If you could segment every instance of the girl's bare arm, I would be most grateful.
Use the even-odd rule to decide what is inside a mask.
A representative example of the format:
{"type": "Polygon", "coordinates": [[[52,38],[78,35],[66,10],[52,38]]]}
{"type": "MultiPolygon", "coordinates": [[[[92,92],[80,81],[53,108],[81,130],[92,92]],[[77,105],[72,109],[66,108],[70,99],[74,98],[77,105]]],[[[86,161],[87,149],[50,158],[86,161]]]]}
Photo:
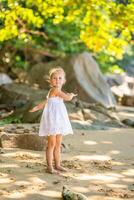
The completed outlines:
{"type": "Polygon", "coordinates": [[[71,101],[73,97],[77,96],[77,94],[71,93],[65,93],[61,91],[57,91],[57,96],[61,97],[62,98],[66,101],[71,101]]]}
{"type": "Polygon", "coordinates": [[[47,100],[46,100],[42,102],[37,105],[30,110],[28,111],[31,112],[35,112],[39,110],[44,108],[47,102],[47,100]]]}

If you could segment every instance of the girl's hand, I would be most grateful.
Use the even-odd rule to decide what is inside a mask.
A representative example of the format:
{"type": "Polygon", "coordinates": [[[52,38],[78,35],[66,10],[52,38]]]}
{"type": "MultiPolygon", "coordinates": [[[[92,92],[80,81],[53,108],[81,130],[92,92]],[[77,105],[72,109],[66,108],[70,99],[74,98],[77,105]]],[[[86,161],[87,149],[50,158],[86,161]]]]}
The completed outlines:
{"type": "Polygon", "coordinates": [[[36,106],[34,107],[30,110],[28,111],[31,112],[35,112],[39,110],[39,108],[40,107],[36,106]]]}
{"type": "Polygon", "coordinates": [[[35,112],[39,110],[44,108],[47,102],[47,100],[46,100],[42,102],[37,105],[30,110],[28,111],[31,112],[35,112]]]}
{"type": "Polygon", "coordinates": [[[72,98],[77,96],[78,94],[71,93],[72,97],[72,98]]]}

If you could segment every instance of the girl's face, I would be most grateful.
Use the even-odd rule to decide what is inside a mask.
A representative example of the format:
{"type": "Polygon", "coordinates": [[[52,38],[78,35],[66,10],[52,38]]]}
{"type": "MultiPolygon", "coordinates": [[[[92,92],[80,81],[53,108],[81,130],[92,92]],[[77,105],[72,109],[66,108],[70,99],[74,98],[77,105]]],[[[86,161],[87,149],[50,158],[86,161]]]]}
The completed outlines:
{"type": "Polygon", "coordinates": [[[65,77],[63,72],[57,72],[53,74],[51,78],[51,84],[53,87],[57,87],[61,88],[62,86],[65,82],[65,77]]]}

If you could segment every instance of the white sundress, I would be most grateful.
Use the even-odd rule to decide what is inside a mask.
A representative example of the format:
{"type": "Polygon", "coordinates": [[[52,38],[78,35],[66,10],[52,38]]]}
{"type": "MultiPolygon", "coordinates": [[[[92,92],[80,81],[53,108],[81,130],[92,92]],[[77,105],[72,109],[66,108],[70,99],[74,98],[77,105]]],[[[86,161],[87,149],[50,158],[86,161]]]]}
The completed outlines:
{"type": "Polygon", "coordinates": [[[39,136],[46,136],[62,134],[62,135],[73,134],[73,131],[69,119],[66,107],[63,101],[63,99],[57,96],[53,97],[49,97],[47,101],[47,103],[43,111],[40,123],[39,132],[39,136]]]}

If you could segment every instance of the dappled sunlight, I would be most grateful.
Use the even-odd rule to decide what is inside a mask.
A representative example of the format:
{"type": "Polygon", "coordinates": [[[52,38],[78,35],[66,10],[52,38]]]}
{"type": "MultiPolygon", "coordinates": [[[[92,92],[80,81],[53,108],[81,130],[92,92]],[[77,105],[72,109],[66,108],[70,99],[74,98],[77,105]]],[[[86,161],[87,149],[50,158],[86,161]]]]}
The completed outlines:
{"type": "Polygon", "coordinates": [[[42,191],[38,192],[38,194],[49,197],[52,197],[55,198],[53,197],[57,198],[61,198],[61,192],[60,192],[53,190],[44,190],[46,191],[42,191]]]}
{"type": "MultiPolygon", "coordinates": [[[[120,130],[122,129],[115,127],[114,128],[113,127],[111,131],[110,129],[110,135],[113,135],[119,133],[120,135],[121,130],[123,134],[124,133],[124,129],[120,130]]],[[[102,131],[100,132],[105,132],[103,131],[102,131]]],[[[127,130],[126,128],[125,130],[127,130]]]]}
{"type": "Polygon", "coordinates": [[[119,178],[123,178],[124,176],[123,175],[111,172],[107,173],[104,175],[115,177],[119,178]]]}
{"type": "Polygon", "coordinates": [[[0,131],[3,131],[5,127],[1,125],[0,127],[0,131]]]}
{"type": "Polygon", "coordinates": [[[29,178],[30,182],[38,184],[43,184],[41,183],[45,184],[48,183],[44,180],[43,180],[36,176],[37,177],[33,177],[29,178]]]}
{"type": "Polygon", "coordinates": [[[99,143],[106,144],[113,144],[113,142],[111,141],[102,141],[99,143]]]}
{"type": "Polygon", "coordinates": [[[37,153],[22,151],[18,150],[20,151],[16,153],[17,152],[12,152],[4,154],[3,157],[7,157],[10,158],[8,157],[15,158],[13,157],[17,158],[18,157],[23,158],[27,157],[25,158],[32,158],[30,159],[38,158],[42,157],[37,153]]]}
{"type": "Polygon", "coordinates": [[[106,155],[90,155],[92,156],[84,155],[80,155],[72,157],[75,159],[78,159],[82,161],[93,161],[91,160],[100,161],[106,161],[111,160],[111,157],[106,155]]]}
{"type": "Polygon", "coordinates": [[[14,184],[18,186],[24,185],[27,186],[31,184],[31,182],[29,181],[23,180],[19,180],[21,181],[15,181],[15,183],[14,184]]]}
{"type": "Polygon", "coordinates": [[[90,195],[88,198],[88,200],[122,200],[120,198],[116,197],[117,198],[113,197],[114,198],[110,197],[107,196],[105,197],[101,195],[90,195]]]}
{"type": "Polygon", "coordinates": [[[33,199],[28,195],[33,195],[35,196],[34,199],[36,196],[37,194],[39,198],[39,195],[45,198],[45,197],[49,197],[55,199],[61,199],[61,192],[60,192],[53,190],[40,190],[40,189],[38,190],[33,187],[34,188],[30,187],[32,188],[28,188],[28,190],[23,189],[21,190],[13,190],[10,194],[8,191],[8,194],[4,194],[3,197],[10,199],[14,198],[15,199],[22,199],[20,198],[33,199]]]}
{"type": "Polygon", "coordinates": [[[18,191],[16,190],[17,191],[12,191],[12,193],[5,195],[3,196],[10,199],[12,199],[13,198],[18,200],[18,199],[26,197],[26,194],[18,191]]]}
{"type": "Polygon", "coordinates": [[[118,150],[113,150],[109,152],[109,155],[113,154],[114,155],[120,154],[120,151],[118,150]]]}
{"type": "Polygon", "coordinates": [[[121,180],[127,183],[134,183],[134,178],[128,178],[126,177],[121,180]]]}
{"type": "Polygon", "coordinates": [[[9,174],[5,173],[1,173],[0,171],[0,183],[1,185],[13,182],[13,179],[9,177],[9,174]]]}
{"type": "Polygon", "coordinates": [[[105,174],[96,174],[92,175],[81,173],[83,174],[76,174],[74,177],[74,179],[81,180],[90,180],[90,181],[94,180],[98,180],[104,182],[114,182],[120,179],[119,178],[119,177],[112,176],[107,174],[103,175],[105,174]]]}
{"type": "Polygon", "coordinates": [[[123,112],[119,112],[119,114],[123,116],[124,118],[124,116],[129,117],[134,117],[134,113],[130,113],[129,111],[129,113],[123,112]]]}
{"type": "Polygon", "coordinates": [[[24,163],[25,161],[28,165],[28,163],[38,163],[36,162],[41,163],[42,161],[41,156],[37,153],[22,151],[18,151],[20,152],[12,152],[4,154],[3,155],[4,158],[8,158],[12,159],[12,158],[16,160],[18,162],[24,163]]]}
{"type": "Polygon", "coordinates": [[[89,191],[89,189],[85,187],[79,186],[73,186],[75,187],[71,187],[73,191],[74,190],[76,192],[84,193],[88,193],[89,191]]]}
{"type": "MultiPolygon", "coordinates": [[[[80,131],[80,137],[76,138],[72,139],[74,137],[65,140],[65,144],[70,144],[70,152],[62,154],[63,158],[63,166],[67,168],[69,172],[61,173],[61,176],[53,175],[46,173],[46,162],[44,162],[44,151],[37,152],[28,150],[16,149],[5,149],[5,153],[1,154],[1,158],[2,162],[0,164],[1,176],[0,187],[1,185],[2,196],[3,200],[21,199],[25,200],[34,199],[43,199],[60,200],[61,198],[62,189],[63,185],[67,185],[71,190],[75,192],[82,193],[90,199],[93,200],[119,200],[126,197],[131,194],[131,189],[133,189],[133,179],[132,177],[134,173],[132,168],[133,164],[131,159],[132,155],[129,156],[124,148],[124,143],[126,149],[126,139],[121,137],[126,136],[127,138],[126,134],[122,135],[122,131],[119,139],[118,137],[119,135],[116,131],[110,132],[110,134],[100,132],[95,134],[92,131],[91,135],[85,133],[80,131]]],[[[128,148],[131,147],[128,143],[128,148]]]]}
{"type": "Polygon", "coordinates": [[[107,187],[114,188],[127,188],[127,185],[121,184],[106,184],[107,187]]]}
{"type": "Polygon", "coordinates": [[[82,143],[89,145],[96,145],[98,143],[95,141],[85,141],[82,143]]]}
{"type": "MultiPolygon", "coordinates": [[[[27,179],[30,181],[15,181],[14,179],[14,185],[10,185],[12,186],[8,187],[8,191],[4,191],[6,192],[2,195],[5,197],[12,198],[16,198],[16,199],[24,197],[28,198],[26,197],[29,195],[33,195],[40,194],[45,195],[46,188],[46,184],[45,180],[44,182],[37,177],[32,178],[28,178],[27,176],[27,179]]],[[[58,196],[55,191],[51,194],[52,197],[53,196],[57,197],[58,196]]],[[[49,196],[51,195],[49,194],[48,194],[45,196],[49,196]]],[[[26,177],[24,178],[25,180],[26,178],[26,177]]]]}
{"type": "Polygon", "coordinates": [[[89,120],[86,121],[82,120],[84,121],[80,120],[72,120],[70,121],[78,123],[82,125],[87,125],[92,124],[92,121],[87,121],[89,120]]]}
{"type": "Polygon", "coordinates": [[[122,174],[129,176],[134,176],[134,169],[130,169],[123,171],[122,174]]]}
{"type": "Polygon", "coordinates": [[[1,169],[6,168],[19,168],[21,167],[17,164],[11,164],[13,163],[9,164],[1,163],[0,166],[0,168],[3,168],[1,169]]]}
{"type": "Polygon", "coordinates": [[[112,165],[119,166],[123,166],[124,164],[124,163],[116,161],[111,161],[112,165]]]}
{"type": "Polygon", "coordinates": [[[0,184],[4,184],[7,183],[5,184],[10,183],[14,181],[10,178],[0,178],[0,184]]]}
{"type": "Polygon", "coordinates": [[[19,162],[22,163],[27,163],[28,166],[28,163],[30,167],[30,163],[32,166],[32,164],[36,164],[40,162],[40,160],[35,159],[37,160],[29,160],[25,159],[16,160],[19,162]]]}

